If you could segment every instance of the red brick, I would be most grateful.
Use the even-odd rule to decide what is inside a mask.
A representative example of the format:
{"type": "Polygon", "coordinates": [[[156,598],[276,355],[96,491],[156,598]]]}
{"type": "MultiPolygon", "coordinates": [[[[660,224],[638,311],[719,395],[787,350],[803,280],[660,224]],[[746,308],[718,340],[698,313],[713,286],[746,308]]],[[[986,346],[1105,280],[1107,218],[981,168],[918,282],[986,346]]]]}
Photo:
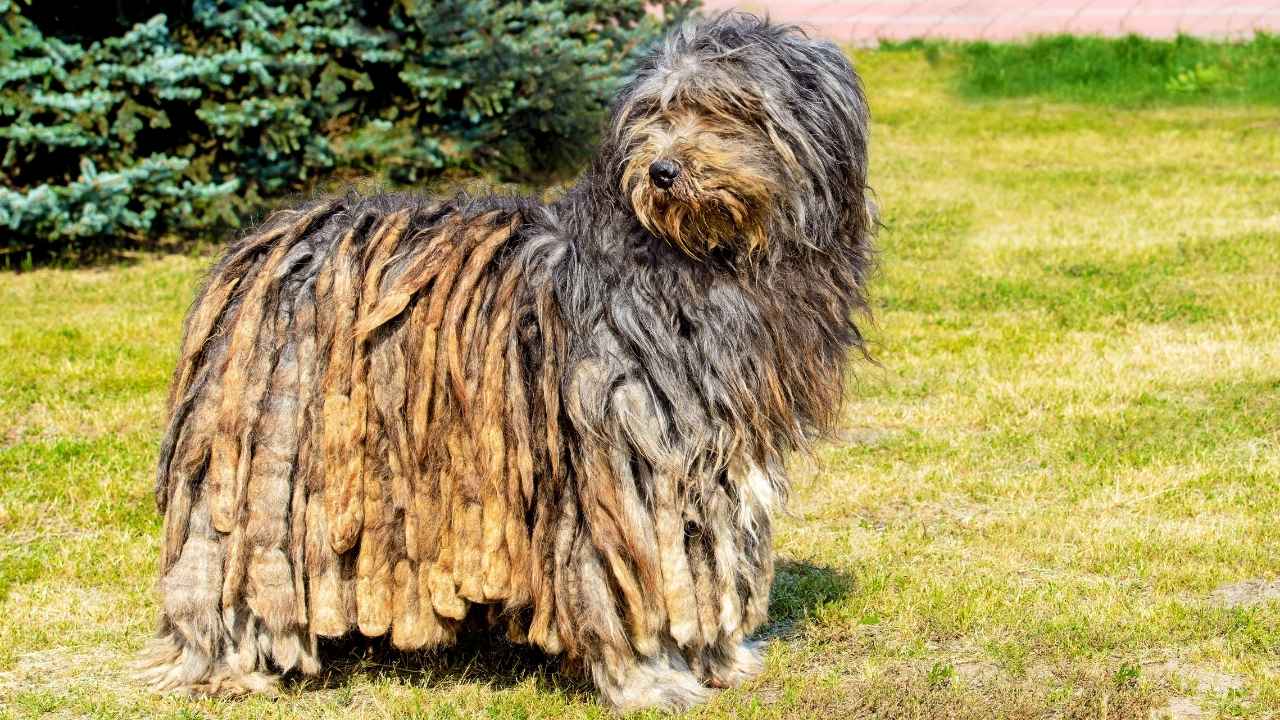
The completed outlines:
{"type": "Polygon", "coordinates": [[[1067,21],[1064,28],[1066,32],[1083,35],[1093,35],[1116,36],[1125,34],[1123,26],[1124,14],[1082,14],[1067,21]]]}
{"type": "Polygon", "coordinates": [[[1272,12],[1258,9],[1274,6],[1275,0],[1052,0],[826,0],[705,0],[704,6],[711,11],[735,7],[769,15],[776,20],[799,23],[822,36],[865,44],[878,38],[903,39],[922,37],[972,38],[979,36],[995,40],[1020,39],[1035,35],[1068,32],[1111,35],[1133,32],[1155,37],[1169,37],[1180,31],[1218,37],[1250,37],[1256,29],[1280,31],[1280,4],[1272,12]]]}
{"type": "Polygon", "coordinates": [[[1122,25],[1124,33],[1133,33],[1154,38],[1167,38],[1175,36],[1183,26],[1179,15],[1171,13],[1158,14],[1150,13],[1129,15],[1124,21],[1122,25]]]}
{"type": "Polygon", "coordinates": [[[1022,17],[1018,18],[1002,19],[986,27],[983,34],[984,39],[995,41],[1012,41],[1029,39],[1037,35],[1048,34],[1053,31],[1045,29],[1045,24],[1035,19],[1022,17]]]}

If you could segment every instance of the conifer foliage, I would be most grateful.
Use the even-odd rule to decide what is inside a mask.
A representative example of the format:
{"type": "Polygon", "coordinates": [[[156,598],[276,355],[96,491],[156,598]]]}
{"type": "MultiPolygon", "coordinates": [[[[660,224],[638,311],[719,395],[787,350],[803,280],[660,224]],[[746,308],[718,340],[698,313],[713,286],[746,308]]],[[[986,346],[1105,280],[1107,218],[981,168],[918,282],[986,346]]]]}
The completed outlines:
{"type": "Polygon", "coordinates": [[[121,17],[120,4],[83,1],[0,0],[0,247],[81,245],[174,232],[192,234],[229,224],[327,176],[374,176],[397,184],[413,184],[452,167],[515,178],[561,165],[585,149],[630,57],[662,33],[664,25],[688,14],[692,0],[542,0],[145,0],[130,5],[135,17],[121,17]]]}

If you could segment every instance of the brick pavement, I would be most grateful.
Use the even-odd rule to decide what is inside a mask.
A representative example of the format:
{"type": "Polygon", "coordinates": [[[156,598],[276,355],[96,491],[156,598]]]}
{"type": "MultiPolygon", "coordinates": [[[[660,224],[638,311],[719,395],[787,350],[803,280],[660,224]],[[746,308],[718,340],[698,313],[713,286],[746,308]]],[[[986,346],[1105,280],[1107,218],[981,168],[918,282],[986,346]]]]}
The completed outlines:
{"type": "Polygon", "coordinates": [[[881,39],[899,40],[919,38],[1014,40],[1047,34],[1068,33],[1116,36],[1132,33],[1155,38],[1169,38],[1180,32],[1203,37],[1243,39],[1260,30],[1280,34],[1280,0],[1039,0],[707,0],[703,4],[710,11],[735,7],[762,14],[766,12],[775,20],[801,24],[819,36],[860,45],[873,45],[881,39]]]}

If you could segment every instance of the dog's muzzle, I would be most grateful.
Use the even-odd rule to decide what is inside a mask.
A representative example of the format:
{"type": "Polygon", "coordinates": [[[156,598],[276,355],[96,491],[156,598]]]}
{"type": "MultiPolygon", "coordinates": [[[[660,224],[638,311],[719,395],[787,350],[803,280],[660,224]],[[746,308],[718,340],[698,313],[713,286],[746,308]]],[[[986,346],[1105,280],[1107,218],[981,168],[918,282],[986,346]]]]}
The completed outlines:
{"type": "Polygon", "coordinates": [[[654,161],[649,167],[649,174],[652,184],[661,189],[669,189],[674,183],[680,173],[680,166],[668,159],[654,161]]]}

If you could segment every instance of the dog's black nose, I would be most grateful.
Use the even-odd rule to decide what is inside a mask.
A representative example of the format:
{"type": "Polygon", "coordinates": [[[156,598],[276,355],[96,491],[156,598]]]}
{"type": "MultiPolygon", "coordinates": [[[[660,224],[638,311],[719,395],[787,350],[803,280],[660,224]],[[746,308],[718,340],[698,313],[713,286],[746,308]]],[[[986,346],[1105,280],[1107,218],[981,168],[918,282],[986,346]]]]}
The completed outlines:
{"type": "Polygon", "coordinates": [[[667,189],[671,187],[680,173],[680,167],[674,162],[667,160],[657,160],[650,165],[649,169],[649,173],[652,183],[660,189],[667,189]]]}

